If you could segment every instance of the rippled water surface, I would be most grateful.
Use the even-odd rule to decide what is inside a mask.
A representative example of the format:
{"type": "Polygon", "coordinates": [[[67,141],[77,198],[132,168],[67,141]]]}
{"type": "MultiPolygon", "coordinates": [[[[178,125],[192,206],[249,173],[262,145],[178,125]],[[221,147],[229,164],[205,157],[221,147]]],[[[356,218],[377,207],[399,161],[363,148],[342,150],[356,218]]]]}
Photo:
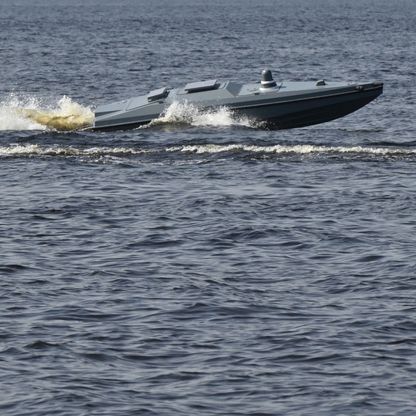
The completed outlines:
{"type": "Polygon", "coordinates": [[[0,190],[0,414],[10,415],[412,415],[416,406],[416,283],[415,276],[416,135],[415,118],[416,6],[413,0],[388,1],[266,0],[191,1],[5,0],[0,3],[0,190]],[[49,119],[72,122],[90,117],[95,105],[144,93],[163,85],[178,86],[186,82],[212,78],[256,81],[265,65],[273,69],[276,79],[307,80],[384,81],[386,90],[381,97],[358,112],[333,122],[303,129],[272,131],[257,129],[223,111],[212,114],[180,114],[149,127],[126,132],[98,133],[82,131],[57,132],[49,119]]]}

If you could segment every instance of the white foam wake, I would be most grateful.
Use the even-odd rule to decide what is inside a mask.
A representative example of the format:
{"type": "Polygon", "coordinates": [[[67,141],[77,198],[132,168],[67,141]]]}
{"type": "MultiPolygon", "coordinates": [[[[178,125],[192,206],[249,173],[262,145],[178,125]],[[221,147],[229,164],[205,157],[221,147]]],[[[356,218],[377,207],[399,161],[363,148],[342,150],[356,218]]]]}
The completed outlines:
{"type": "Polygon", "coordinates": [[[194,153],[201,154],[207,153],[240,152],[259,153],[282,154],[349,154],[388,155],[416,155],[416,149],[402,148],[376,147],[352,146],[331,146],[309,145],[278,145],[266,146],[235,144],[223,145],[211,144],[205,144],[201,145],[190,145],[169,147],[166,151],[194,153]]]}
{"type": "Polygon", "coordinates": [[[67,131],[80,129],[92,125],[94,120],[94,114],[90,108],[81,105],[75,102],[68,97],[64,96],[57,102],[52,105],[45,105],[40,100],[35,97],[20,97],[12,94],[5,99],[0,100],[0,130],[52,130],[67,131]]]}
{"type": "Polygon", "coordinates": [[[4,157],[30,156],[79,156],[90,157],[113,156],[123,156],[136,155],[148,153],[148,151],[139,149],[118,147],[102,147],[80,148],[69,146],[41,146],[37,144],[26,144],[22,145],[18,145],[0,146],[0,156],[4,157]]]}
{"type": "Polygon", "coordinates": [[[220,127],[237,126],[251,127],[253,125],[247,117],[236,117],[230,110],[225,107],[220,107],[216,109],[201,109],[191,103],[183,102],[173,102],[160,117],[152,121],[148,126],[164,124],[186,124],[194,126],[216,126],[220,127]]]}
{"type": "Polygon", "coordinates": [[[169,153],[212,154],[224,153],[226,154],[244,152],[254,154],[278,154],[311,155],[315,154],[322,155],[341,155],[345,154],[369,156],[416,156],[416,149],[410,148],[402,148],[351,146],[297,145],[275,145],[269,146],[234,144],[222,145],[214,144],[188,145],[148,148],[144,149],[129,147],[115,147],[101,146],[85,148],[78,148],[71,146],[44,146],[37,144],[13,144],[5,146],[0,146],[0,157],[15,156],[13,157],[48,156],[75,156],[94,157],[117,156],[124,157],[144,154],[169,153]]]}

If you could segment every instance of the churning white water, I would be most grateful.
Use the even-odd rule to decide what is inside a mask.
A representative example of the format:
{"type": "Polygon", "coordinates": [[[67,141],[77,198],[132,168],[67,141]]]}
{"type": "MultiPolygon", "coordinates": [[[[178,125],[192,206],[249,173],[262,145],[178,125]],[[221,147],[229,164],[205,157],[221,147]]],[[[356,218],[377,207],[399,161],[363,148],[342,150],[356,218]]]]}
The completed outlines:
{"type": "Polygon", "coordinates": [[[68,131],[81,129],[92,125],[94,120],[94,113],[90,108],[82,105],[65,96],[52,104],[45,104],[36,97],[23,97],[12,94],[4,99],[0,99],[0,130],[14,130],[18,131],[29,130],[49,130],[68,131]]]}

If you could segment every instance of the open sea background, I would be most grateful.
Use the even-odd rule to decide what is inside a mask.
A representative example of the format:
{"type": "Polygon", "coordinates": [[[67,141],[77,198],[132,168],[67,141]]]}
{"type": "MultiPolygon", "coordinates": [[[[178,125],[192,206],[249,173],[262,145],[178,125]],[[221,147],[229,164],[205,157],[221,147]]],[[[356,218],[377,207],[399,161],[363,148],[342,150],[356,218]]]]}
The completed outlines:
{"type": "Polygon", "coordinates": [[[416,4],[414,0],[209,0],[52,0],[1,0],[0,7],[0,412],[1,416],[161,415],[414,415],[416,411],[416,131],[415,120],[416,4]],[[63,112],[75,107],[87,113],[97,104],[141,94],[158,87],[211,78],[256,81],[265,66],[272,68],[277,80],[307,80],[384,81],[385,93],[376,101],[348,117],[314,127],[282,131],[264,131],[232,119],[227,112],[189,114],[177,113],[158,125],[126,132],[59,132],[23,117],[16,108],[63,112]]]}

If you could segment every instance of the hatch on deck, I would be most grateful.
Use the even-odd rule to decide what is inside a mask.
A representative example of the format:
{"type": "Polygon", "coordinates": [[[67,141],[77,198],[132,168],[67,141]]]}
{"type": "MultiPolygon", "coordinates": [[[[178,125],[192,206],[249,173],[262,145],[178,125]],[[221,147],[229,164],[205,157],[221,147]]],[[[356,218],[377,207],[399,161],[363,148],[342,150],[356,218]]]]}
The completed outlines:
{"type": "Polygon", "coordinates": [[[218,88],[220,84],[219,84],[215,78],[211,80],[189,83],[185,85],[184,89],[187,93],[191,93],[204,91],[213,90],[218,88]]]}
{"type": "Polygon", "coordinates": [[[169,91],[167,87],[163,87],[163,88],[156,89],[149,92],[147,96],[148,101],[154,101],[159,99],[164,98],[168,95],[169,91]]]}

